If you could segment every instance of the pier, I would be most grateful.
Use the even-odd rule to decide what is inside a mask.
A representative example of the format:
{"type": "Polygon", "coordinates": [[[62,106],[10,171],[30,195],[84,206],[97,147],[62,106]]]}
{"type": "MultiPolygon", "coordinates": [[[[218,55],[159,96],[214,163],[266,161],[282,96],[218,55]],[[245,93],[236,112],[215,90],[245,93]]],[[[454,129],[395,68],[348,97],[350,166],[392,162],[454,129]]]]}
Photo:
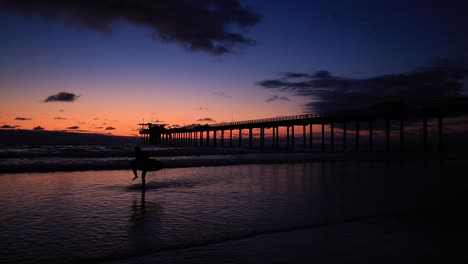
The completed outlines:
{"type": "Polygon", "coordinates": [[[293,150],[299,146],[303,149],[335,152],[338,149],[344,151],[349,150],[349,143],[353,140],[354,151],[360,151],[363,141],[367,141],[367,151],[374,151],[375,145],[376,121],[384,122],[384,149],[388,152],[395,149],[402,151],[406,151],[405,127],[416,125],[413,119],[412,124],[407,124],[410,117],[418,119],[420,124],[422,151],[428,152],[428,123],[435,120],[437,124],[437,150],[441,153],[444,149],[444,118],[453,115],[468,114],[468,98],[464,97],[411,107],[402,103],[382,103],[366,109],[328,113],[317,113],[221,123],[188,127],[172,128],[168,129],[161,125],[149,123],[139,123],[142,143],[146,144],[163,145],[209,146],[218,147],[239,147],[281,149],[293,150]],[[395,124],[398,125],[399,146],[395,148],[391,143],[391,135],[395,133],[395,124]],[[354,138],[349,138],[347,129],[350,124],[354,126],[354,138]],[[318,142],[313,140],[318,126],[320,138],[318,142]],[[295,134],[298,128],[302,133],[302,138],[298,138],[295,134]],[[342,137],[338,147],[336,141],[338,137],[342,137]],[[256,144],[254,144],[254,130],[255,134],[256,144]],[[337,128],[342,131],[337,132],[337,128]]]}

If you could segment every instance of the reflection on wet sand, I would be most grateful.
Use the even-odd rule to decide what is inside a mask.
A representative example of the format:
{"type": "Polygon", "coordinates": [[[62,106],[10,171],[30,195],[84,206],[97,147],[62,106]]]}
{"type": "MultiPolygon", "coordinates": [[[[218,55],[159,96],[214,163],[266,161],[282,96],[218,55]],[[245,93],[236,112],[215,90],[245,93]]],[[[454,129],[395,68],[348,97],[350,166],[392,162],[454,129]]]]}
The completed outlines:
{"type": "Polygon", "coordinates": [[[154,196],[149,198],[147,202],[146,193],[148,191],[142,190],[140,195],[135,193],[132,204],[130,208],[130,215],[128,233],[129,242],[134,252],[144,252],[151,248],[151,244],[158,243],[158,239],[155,240],[154,234],[160,232],[160,228],[161,218],[160,220],[161,205],[157,202],[155,202],[154,196]]]}

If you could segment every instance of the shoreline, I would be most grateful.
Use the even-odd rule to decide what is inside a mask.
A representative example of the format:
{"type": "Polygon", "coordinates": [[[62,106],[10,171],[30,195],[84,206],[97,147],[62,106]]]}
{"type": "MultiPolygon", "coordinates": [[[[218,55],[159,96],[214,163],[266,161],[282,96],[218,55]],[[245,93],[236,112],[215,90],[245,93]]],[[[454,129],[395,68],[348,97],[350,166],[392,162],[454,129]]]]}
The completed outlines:
{"type": "MultiPolygon", "coordinates": [[[[150,158],[160,160],[163,164],[165,169],[196,167],[204,167],[227,166],[257,164],[276,164],[320,162],[402,162],[411,161],[440,162],[462,160],[468,160],[468,155],[459,153],[416,153],[394,152],[329,152],[325,153],[319,152],[252,152],[242,154],[236,153],[232,154],[210,155],[178,156],[168,156],[157,158],[153,156],[150,158]]],[[[13,159],[6,159],[0,160],[0,174],[31,173],[65,172],[82,171],[125,170],[130,169],[129,162],[132,159],[127,157],[91,158],[49,158],[13,159]]]]}

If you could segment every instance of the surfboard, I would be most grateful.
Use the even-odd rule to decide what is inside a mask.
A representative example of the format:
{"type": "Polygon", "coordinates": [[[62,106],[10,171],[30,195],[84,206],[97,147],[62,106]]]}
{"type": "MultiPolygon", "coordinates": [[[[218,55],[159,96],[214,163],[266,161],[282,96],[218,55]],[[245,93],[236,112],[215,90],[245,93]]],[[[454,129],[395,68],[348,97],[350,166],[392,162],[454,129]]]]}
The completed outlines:
{"type": "Polygon", "coordinates": [[[160,161],[152,159],[145,160],[144,162],[139,162],[135,159],[130,161],[131,165],[132,165],[136,164],[136,168],[139,170],[154,171],[162,170],[164,168],[162,163],[160,161]]]}

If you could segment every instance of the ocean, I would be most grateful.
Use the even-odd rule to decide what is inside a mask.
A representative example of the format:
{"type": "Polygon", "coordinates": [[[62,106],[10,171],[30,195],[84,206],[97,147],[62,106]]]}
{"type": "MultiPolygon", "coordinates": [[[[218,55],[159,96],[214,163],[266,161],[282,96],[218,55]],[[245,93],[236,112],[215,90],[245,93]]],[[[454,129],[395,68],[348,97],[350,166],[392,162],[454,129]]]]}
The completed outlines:
{"type": "Polygon", "coordinates": [[[460,208],[466,195],[467,185],[461,172],[466,171],[467,164],[465,160],[405,159],[366,153],[355,159],[342,157],[353,154],[289,153],[270,153],[247,149],[185,148],[170,148],[146,147],[146,151],[166,164],[166,169],[148,173],[146,191],[142,191],[139,179],[132,181],[133,176],[128,167],[128,160],[132,158],[132,146],[75,146],[7,147],[0,149],[0,263],[311,263],[338,263],[349,262],[372,263],[406,263],[429,260],[462,263],[467,261],[462,244],[455,243],[454,237],[463,237],[466,233],[460,208]]]}

